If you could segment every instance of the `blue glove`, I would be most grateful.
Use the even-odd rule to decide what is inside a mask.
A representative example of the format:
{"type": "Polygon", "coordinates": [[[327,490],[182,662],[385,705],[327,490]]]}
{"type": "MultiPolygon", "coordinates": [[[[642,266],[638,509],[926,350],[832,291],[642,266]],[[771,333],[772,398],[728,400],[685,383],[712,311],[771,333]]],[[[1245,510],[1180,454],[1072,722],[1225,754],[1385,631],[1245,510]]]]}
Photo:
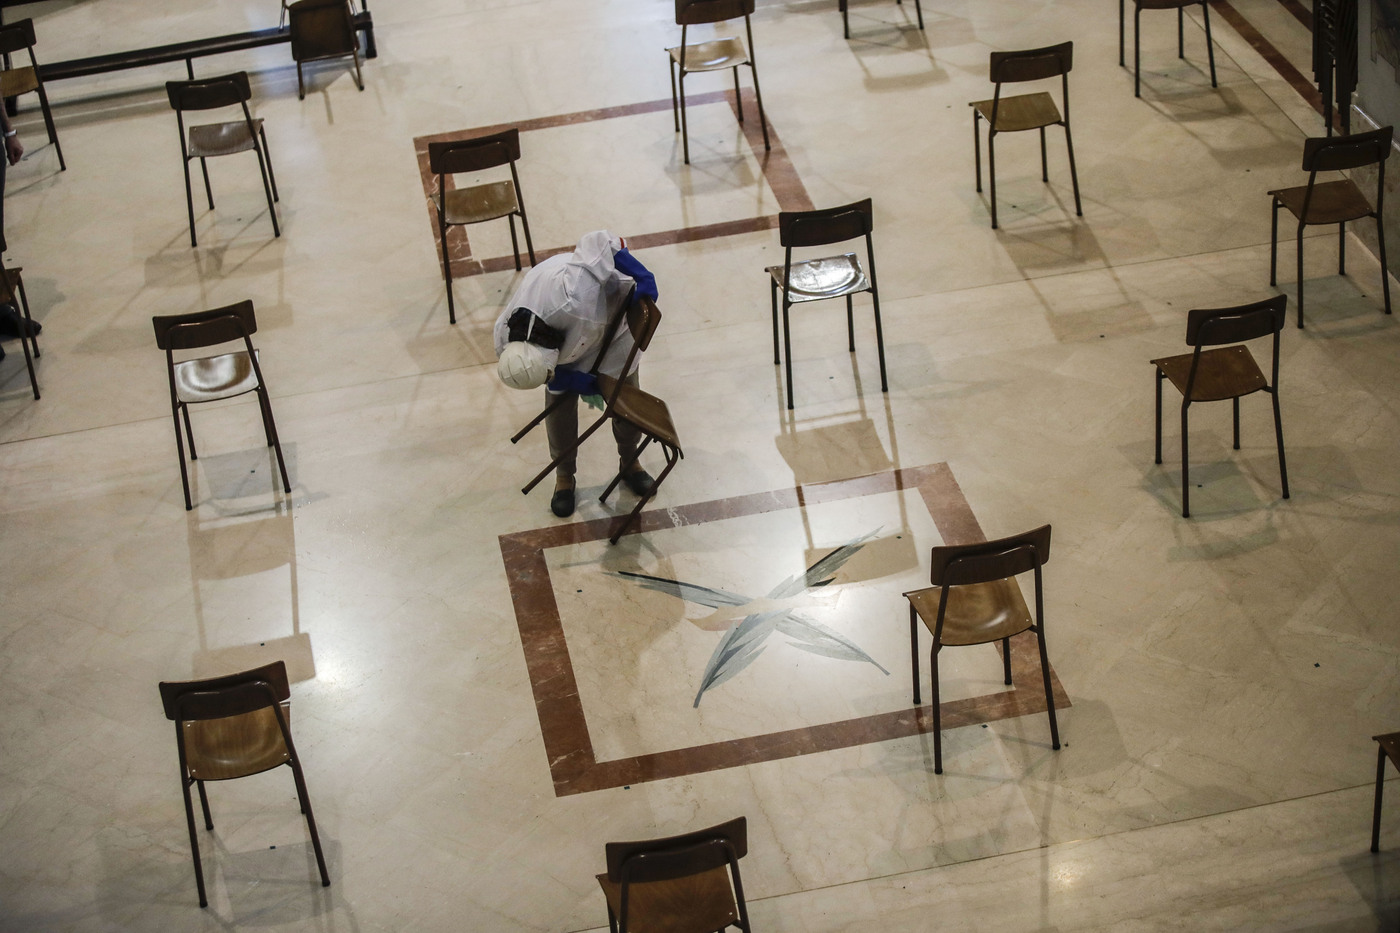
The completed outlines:
{"type": "Polygon", "coordinates": [[[575,393],[581,395],[595,395],[598,391],[596,377],[592,374],[564,368],[560,368],[555,371],[554,379],[548,383],[548,390],[555,393],[575,393]]]}
{"type": "Polygon", "coordinates": [[[634,279],[636,283],[636,294],[647,297],[654,301],[658,299],[659,295],[654,275],[647,270],[627,249],[623,248],[614,254],[615,268],[634,279]]]}

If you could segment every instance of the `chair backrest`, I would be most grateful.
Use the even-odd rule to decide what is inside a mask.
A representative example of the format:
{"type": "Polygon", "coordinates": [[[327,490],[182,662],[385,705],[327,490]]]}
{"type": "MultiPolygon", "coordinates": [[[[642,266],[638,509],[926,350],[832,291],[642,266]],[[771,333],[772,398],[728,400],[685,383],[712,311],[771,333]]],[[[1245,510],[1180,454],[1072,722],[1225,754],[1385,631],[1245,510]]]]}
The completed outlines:
{"type": "Polygon", "coordinates": [[[710,23],[750,16],[755,11],[755,0],[675,0],[675,23],[685,26],[710,23]]]}
{"type": "Polygon", "coordinates": [[[747,826],[745,817],[739,817],[725,823],[692,832],[654,840],[608,843],[605,847],[608,880],[614,883],[641,883],[670,880],[698,874],[733,863],[747,854],[747,826]]]}
{"type": "Polygon", "coordinates": [[[873,212],[872,199],[868,199],[832,208],[794,212],[780,212],[779,217],[780,244],[785,247],[805,247],[832,244],[869,235],[873,228],[873,212]]]}
{"type": "Polygon", "coordinates": [[[160,682],[159,687],[165,714],[172,721],[193,721],[223,718],[240,715],[278,704],[291,698],[284,661],[279,660],[257,668],[220,677],[192,681],[160,682]]]}
{"type": "Polygon", "coordinates": [[[351,12],[347,0],[297,0],[287,6],[288,22],[293,60],[304,61],[350,53],[358,48],[351,12]]]}
{"type": "Polygon", "coordinates": [[[1196,309],[1188,313],[1186,344],[1197,348],[1237,343],[1280,332],[1285,322],[1287,295],[1279,295],[1271,298],[1240,306],[1216,309],[1196,309]]]}
{"type": "Polygon", "coordinates": [[[995,52],[990,53],[990,80],[995,84],[1033,81],[1067,74],[1072,68],[1073,41],[1035,49],[995,52]]]}
{"type": "Polygon", "coordinates": [[[253,304],[250,299],[236,304],[210,310],[185,314],[152,317],[158,348],[168,351],[205,347],[240,339],[246,341],[257,329],[253,304]]]}
{"type": "Polygon", "coordinates": [[[1384,162],[1390,154],[1394,127],[1386,126],[1374,131],[1346,136],[1310,138],[1305,141],[1302,163],[1303,170],[1311,172],[1344,170],[1384,162]]]}
{"type": "Polygon", "coordinates": [[[429,161],[431,172],[441,175],[478,171],[513,162],[520,159],[519,128],[512,128],[501,132],[470,139],[429,144],[429,161]]]}
{"type": "Polygon", "coordinates": [[[182,81],[170,81],[166,83],[167,96],[171,107],[177,111],[193,111],[213,109],[245,103],[251,99],[251,89],[247,72],[237,72],[218,76],[182,81]]]}
{"type": "Polygon", "coordinates": [[[934,586],[949,586],[991,582],[1036,569],[1048,561],[1050,549],[1051,525],[1045,525],[1031,531],[991,541],[965,545],[945,545],[932,548],[930,579],[934,586]]]}
{"type": "Polygon", "coordinates": [[[646,351],[661,321],[661,313],[650,297],[642,296],[637,300],[628,302],[626,313],[627,324],[633,338],[635,348],[633,354],[646,351]]]}
{"type": "Polygon", "coordinates": [[[32,48],[36,43],[36,36],[32,19],[27,18],[0,26],[0,54],[8,55],[29,48],[32,60],[32,48]]]}

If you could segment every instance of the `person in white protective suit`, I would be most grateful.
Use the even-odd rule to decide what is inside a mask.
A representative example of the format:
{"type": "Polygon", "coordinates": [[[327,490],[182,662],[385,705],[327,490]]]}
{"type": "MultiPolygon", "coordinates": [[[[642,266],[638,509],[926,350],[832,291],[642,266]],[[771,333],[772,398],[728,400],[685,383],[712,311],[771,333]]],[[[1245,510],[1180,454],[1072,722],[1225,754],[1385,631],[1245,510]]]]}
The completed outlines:
{"type": "MultiPolygon", "coordinates": [[[[578,396],[596,394],[596,381],[588,373],[598,361],[597,372],[638,385],[637,363],[625,374],[621,372],[634,343],[625,324],[619,328],[601,362],[597,360],[609,321],[633,293],[657,299],[655,279],[627,250],[623,239],[603,230],[584,234],[572,253],[552,256],[530,270],[496,322],[494,336],[500,379],[512,388],[531,389],[546,385],[546,405],[564,396],[546,419],[549,450],[553,460],[578,440],[578,396]]],[[[649,495],[655,482],[636,460],[641,432],[621,419],[613,419],[613,429],[625,485],[637,496],[649,495]]],[[[576,451],[558,464],[551,510],[561,518],[573,514],[575,507],[576,451]]]]}

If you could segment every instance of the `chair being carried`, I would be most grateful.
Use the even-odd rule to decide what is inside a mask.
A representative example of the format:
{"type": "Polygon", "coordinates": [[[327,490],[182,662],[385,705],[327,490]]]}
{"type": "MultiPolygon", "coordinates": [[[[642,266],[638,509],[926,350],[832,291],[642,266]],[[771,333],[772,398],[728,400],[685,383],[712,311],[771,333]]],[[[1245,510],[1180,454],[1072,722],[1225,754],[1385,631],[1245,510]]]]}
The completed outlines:
{"type": "Polygon", "coordinates": [[[1278,212],[1280,207],[1286,208],[1298,220],[1296,236],[1297,262],[1297,328],[1303,328],[1303,236],[1306,226],[1337,224],[1339,229],[1338,275],[1345,275],[1346,222],[1368,217],[1376,221],[1385,314],[1391,314],[1390,290],[1384,238],[1383,205],[1385,165],[1391,150],[1393,127],[1388,126],[1371,132],[1344,136],[1310,138],[1305,141],[1301,168],[1310,174],[1307,185],[1269,191],[1272,207],[1270,286],[1277,285],[1278,212]],[[1376,165],[1376,184],[1374,205],[1350,177],[1317,183],[1318,172],[1349,170],[1376,165]]]}
{"type": "Polygon", "coordinates": [[[285,493],[290,494],[290,484],[265,382],[250,337],[258,330],[252,301],[195,313],[152,318],[158,347],[166,352],[172,410],[186,509],[191,511],[192,505],[181,431],[181,415],[192,461],[197,455],[188,412],[188,405],[229,398],[250,392],[257,394],[267,444],[274,449],[285,493]],[[208,347],[235,341],[242,342],[243,349],[203,358],[175,361],[174,351],[208,347]]]}
{"type": "Polygon", "coordinates": [[[192,247],[197,246],[189,162],[199,158],[209,209],[214,208],[206,159],[254,150],[258,161],[275,236],[281,235],[274,203],[278,196],[262,118],[252,118],[248,103],[252,96],[247,72],[238,72],[220,76],[193,80],[167,82],[166,87],[169,103],[176,112],[181,145],[191,242],[192,247]],[[186,130],[184,112],[219,109],[240,106],[244,119],[221,123],[192,125],[186,130]]]}
{"type": "MultiPolygon", "coordinates": [[[[593,369],[604,404],[603,414],[521,490],[526,495],[605,423],[614,419],[627,422],[638,430],[643,438],[631,461],[639,464],[641,453],[654,441],[661,447],[666,464],[647,494],[640,495],[632,511],[616,526],[609,543],[616,543],[636,521],[643,506],[654,496],[683,454],[677,432],[666,404],[663,400],[620,378],[597,373],[597,363],[593,369]]],[[[650,298],[642,296],[625,302],[610,322],[596,360],[602,360],[623,323],[629,328],[633,345],[620,371],[623,375],[632,371],[636,357],[647,349],[661,320],[661,314],[650,298]]],[[[549,414],[554,405],[562,403],[562,395],[511,439],[515,443],[549,414]]],[[[624,462],[599,498],[603,502],[623,479],[629,464],[624,462]]]]}
{"type": "Polygon", "coordinates": [[[262,667],[221,677],[185,682],[160,682],[159,688],[166,717],[175,722],[182,788],[200,905],[208,906],[190,787],[197,786],[206,830],[212,831],[213,823],[204,783],[234,779],[261,773],[285,764],[291,768],[300,805],[306,820],[323,888],[330,882],[301,766],[288,726],[290,690],[283,660],[262,667]]]}
{"type": "Polygon", "coordinates": [[[1258,302],[1229,308],[1192,310],[1188,313],[1186,344],[1194,348],[1192,353],[1152,360],[1156,370],[1156,412],[1155,463],[1162,464],[1162,382],[1168,379],[1182,394],[1181,417],[1182,447],[1182,516],[1189,517],[1188,411],[1192,403],[1231,399],[1233,404],[1233,448],[1240,450],[1239,399],[1257,391],[1267,392],[1272,399],[1283,498],[1289,498],[1289,493],[1277,387],[1280,334],[1286,315],[1286,296],[1281,295],[1258,302]],[[1246,346],[1233,344],[1271,335],[1273,339],[1271,376],[1266,378],[1246,346]]]}
{"type": "Polygon", "coordinates": [[[653,840],[606,843],[607,872],[596,877],[607,900],[610,933],[663,930],[669,933],[713,933],[733,926],[747,932],[750,928],[738,863],[747,853],[747,825],[744,816],[706,829],[653,840]]]}
{"type": "Polygon", "coordinates": [[[771,149],[753,53],[753,41],[750,17],[755,8],[755,0],[675,0],[675,22],[682,26],[681,45],[668,49],[672,87],[673,113],[677,131],[682,133],[684,163],[689,164],[684,82],[686,74],[733,69],[736,107],[739,123],[744,121],[738,70],[743,64],[750,67],[764,141],[765,150],[771,149]],[[744,18],[747,47],[739,37],[728,37],[692,44],[686,44],[689,26],[715,23],[740,17],[744,18]]]}
{"type": "Polygon", "coordinates": [[[1039,130],[1042,161],[1042,181],[1049,182],[1045,131],[1047,126],[1058,125],[1064,128],[1077,216],[1082,214],[1070,125],[1070,109],[1068,93],[1068,74],[1072,67],[1073,42],[1034,49],[990,53],[990,79],[995,85],[994,98],[970,103],[974,116],[974,150],[976,166],[976,191],[982,192],[980,148],[980,120],[988,121],[988,166],[991,188],[991,227],[998,228],[994,138],[1000,133],[1039,130]],[[1050,93],[1044,92],[1002,97],[1002,85],[1042,80],[1061,77],[1062,114],[1050,93]]]}

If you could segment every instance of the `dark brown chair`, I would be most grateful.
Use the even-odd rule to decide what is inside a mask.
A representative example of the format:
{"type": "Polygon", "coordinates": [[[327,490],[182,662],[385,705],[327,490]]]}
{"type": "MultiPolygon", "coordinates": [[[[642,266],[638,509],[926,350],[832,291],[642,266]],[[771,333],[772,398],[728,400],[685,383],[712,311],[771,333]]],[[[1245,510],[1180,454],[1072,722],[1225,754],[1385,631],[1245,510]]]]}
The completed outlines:
{"type": "Polygon", "coordinates": [[[22,50],[28,53],[30,65],[10,68],[0,72],[0,97],[6,100],[31,92],[37,93],[49,141],[54,145],[62,171],[67,169],[58,138],[50,106],[34,52],[36,37],[32,19],[27,18],[12,23],[0,25],[0,55],[11,56],[22,50]]]}
{"type": "Polygon", "coordinates": [[[205,788],[205,782],[228,780],[261,773],[285,764],[291,768],[301,808],[307,823],[323,887],[331,885],[302,771],[289,728],[290,693],[285,664],[280,660],[262,667],[212,679],[158,684],[166,717],[175,722],[183,794],[200,906],[208,906],[190,788],[197,785],[206,830],[212,831],[213,825],[205,788]]]}
{"type": "Polygon", "coordinates": [[[220,76],[184,81],[167,81],[166,88],[170,105],[177,114],[192,248],[197,246],[189,162],[199,158],[209,209],[214,208],[206,159],[249,151],[256,153],[275,237],[281,235],[274,203],[278,196],[262,119],[252,117],[248,104],[252,91],[245,71],[220,76]],[[219,123],[185,126],[183,112],[219,109],[240,106],[243,116],[241,120],[219,123]]]}
{"type": "Polygon", "coordinates": [[[977,544],[934,546],[931,557],[931,587],[904,593],[909,602],[914,706],[921,704],[920,691],[918,622],[922,622],[934,635],[930,656],[933,692],[932,711],[934,723],[935,772],[942,774],[941,723],[938,658],[944,646],[979,645],[1001,641],[1006,685],[1012,684],[1010,638],[1030,629],[1037,634],[1053,749],[1060,748],[1049,665],[1044,635],[1042,565],[1048,561],[1052,526],[1046,525],[1025,533],[977,544]],[[1034,572],[1035,614],[1032,619],[1015,577],[1026,572],[1034,572]]]}
{"type": "Polygon", "coordinates": [[[305,93],[303,65],[307,62],[351,56],[356,84],[360,91],[364,90],[360,64],[358,38],[355,32],[352,13],[347,0],[297,0],[286,7],[292,54],[297,70],[299,99],[304,99],[305,93]]]}
{"type": "MultiPolygon", "coordinates": [[[[1140,15],[1143,10],[1176,10],[1178,14],[1178,56],[1184,59],[1184,8],[1199,5],[1202,10],[1212,88],[1217,86],[1214,56],[1209,17],[1209,5],[1207,0],[1133,0],[1135,8],[1134,27],[1134,95],[1140,97],[1140,15]]],[[[1120,66],[1125,66],[1124,56],[1125,20],[1124,0],[1119,0],[1119,38],[1120,66]]]]}
{"type": "Polygon", "coordinates": [[[1233,403],[1233,449],[1240,450],[1239,398],[1263,390],[1272,397],[1283,498],[1289,498],[1289,493],[1277,387],[1279,364],[1280,332],[1286,317],[1286,297],[1282,295],[1254,303],[1230,308],[1191,310],[1188,315],[1186,342],[1194,352],[1151,361],[1156,368],[1156,432],[1155,463],[1162,464],[1162,382],[1167,379],[1182,393],[1181,420],[1182,446],[1182,515],[1189,518],[1188,410],[1192,403],[1230,399],[1233,403]],[[1266,378],[1246,346],[1236,344],[1273,334],[1271,377],[1266,378]]]}
{"type": "Polygon", "coordinates": [[[982,192],[980,148],[980,120],[988,121],[988,165],[991,189],[991,227],[998,228],[997,215],[994,140],[999,133],[1039,130],[1043,181],[1048,182],[1048,167],[1045,130],[1047,126],[1058,125],[1064,128],[1077,216],[1082,214],[1070,125],[1070,107],[1068,93],[1068,74],[1072,67],[1073,42],[1036,49],[990,53],[990,79],[995,85],[994,98],[970,103],[974,114],[974,146],[976,166],[976,191],[982,192]],[[1002,97],[1002,85],[1048,79],[1061,77],[1062,114],[1050,93],[1042,92],[1006,97],[1002,97]]]}
{"type": "MultiPolygon", "coordinates": [[[[614,544],[635,523],[643,507],[657,492],[683,454],[678,435],[666,403],[625,380],[597,373],[599,393],[604,399],[604,413],[579,436],[573,445],[553,460],[521,490],[526,495],[605,423],[612,419],[624,421],[638,429],[644,437],[633,460],[638,462],[642,452],[654,441],[661,447],[666,464],[647,495],[638,499],[631,512],[616,524],[609,541],[614,544]]],[[[621,370],[624,374],[632,371],[635,358],[647,349],[661,320],[661,314],[650,298],[642,297],[637,301],[628,300],[611,321],[596,359],[601,361],[624,320],[632,337],[633,345],[621,370]]],[[[603,502],[618,485],[630,464],[622,464],[618,472],[599,497],[603,502]]],[[[556,401],[511,439],[515,442],[548,415],[556,401]]]]}
{"type": "MultiPolygon", "coordinates": [[[[850,39],[848,11],[848,0],[839,0],[839,7],[843,20],[843,24],[844,38],[850,39]]],[[[915,0],[916,9],[919,29],[923,31],[924,27],[921,6],[921,0],[915,0]]],[[[895,0],[898,4],[902,5],[902,0],[895,0]]]]}
{"type": "Polygon", "coordinates": [[[1370,851],[1374,853],[1379,852],[1379,838],[1382,807],[1383,788],[1385,776],[1385,765],[1387,757],[1396,768],[1400,770],[1400,732],[1373,736],[1373,740],[1378,743],[1378,757],[1372,835],[1370,851]]]}
{"type": "Polygon", "coordinates": [[[1339,228],[1338,274],[1345,275],[1346,222],[1368,217],[1376,221],[1385,314],[1391,314],[1390,290],[1384,240],[1383,205],[1385,163],[1391,152],[1393,128],[1388,126],[1374,131],[1348,136],[1309,138],[1305,143],[1301,168],[1310,173],[1307,185],[1270,191],[1272,210],[1270,285],[1277,285],[1278,212],[1282,205],[1298,220],[1296,237],[1297,259],[1297,328],[1303,328],[1303,234],[1306,226],[1338,224],[1339,228]],[[1342,171],[1376,165],[1377,179],[1374,207],[1356,183],[1349,177],[1318,183],[1317,172],[1342,171]]]}
{"type": "Polygon", "coordinates": [[[655,840],[609,843],[605,846],[607,873],[596,876],[607,900],[610,933],[626,933],[634,930],[673,933],[713,933],[733,926],[747,932],[750,928],[738,863],[747,853],[747,818],[741,817],[706,829],[655,840]]]}
{"type": "Polygon", "coordinates": [[[432,202],[437,214],[447,292],[450,323],[456,323],[447,235],[448,226],[474,224],[506,217],[509,221],[516,270],[522,269],[514,218],[520,217],[531,266],[536,262],[516,166],[521,154],[518,129],[513,128],[490,135],[471,139],[428,144],[430,169],[437,176],[436,189],[432,202]],[[503,165],[509,165],[511,178],[460,189],[448,189],[448,178],[456,173],[478,172],[503,165]]]}
{"type": "Polygon", "coordinates": [[[23,351],[32,391],[35,401],[41,398],[33,361],[40,356],[34,325],[23,284],[20,267],[5,268],[0,264],[0,305],[9,304],[13,306],[20,312],[22,333],[19,338],[23,351]]]}
{"type": "Polygon", "coordinates": [[[252,301],[245,301],[232,305],[190,314],[159,316],[152,319],[158,347],[166,352],[171,402],[186,508],[193,509],[181,431],[181,415],[192,461],[198,458],[189,417],[188,405],[225,399],[252,392],[257,394],[267,444],[274,449],[285,493],[290,494],[290,484],[265,382],[260,369],[258,355],[250,340],[257,327],[252,301]],[[243,343],[243,349],[207,357],[175,361],[174,351],[209,347],[236,341],[243,343]]]}
{"type": "Polygon", "coordinates": [[[684,82],[686,74],[732,69],[735,83],[735,100],[739,123],[744,120],[739,88],[739,67],[743,65],[750,67],[764,140],[765,150],[771,149],[753,53],[754,48],[750,17],[755,8],[755,0],[675,0],[675,22],[682,26],[681,45],[668,49],[672,85],[673,113],[677,131],[682,133],[684,163],[689,164],[688,141],[685,107],[684,82]],[[735,19],[743,16],[748,43],[737,37],[718,38],[687,45],[688,27],[735,19]]]}
{"type": "Polygon", "coordinates": [[[795,304],[845,296],[847,310],[849,352],[855,352],[852,295],[868,291],[872,296],[882,392],[888,391],[872,239],[873,219],[872,200],[868,199],[828,209],[779,213],[780,244],[785,248],[785,264],[766,268],[770,284],[775,365],[786,359],[787,409],[794,409],[789,309],[795,304]],[[793,249],[830,245],[860,238],[865,240],[868,274],[856,253],[793,262],[793,249]],[[779,351],[779,295],[781,291],[782,347],[781,358],[779,351]]]}

